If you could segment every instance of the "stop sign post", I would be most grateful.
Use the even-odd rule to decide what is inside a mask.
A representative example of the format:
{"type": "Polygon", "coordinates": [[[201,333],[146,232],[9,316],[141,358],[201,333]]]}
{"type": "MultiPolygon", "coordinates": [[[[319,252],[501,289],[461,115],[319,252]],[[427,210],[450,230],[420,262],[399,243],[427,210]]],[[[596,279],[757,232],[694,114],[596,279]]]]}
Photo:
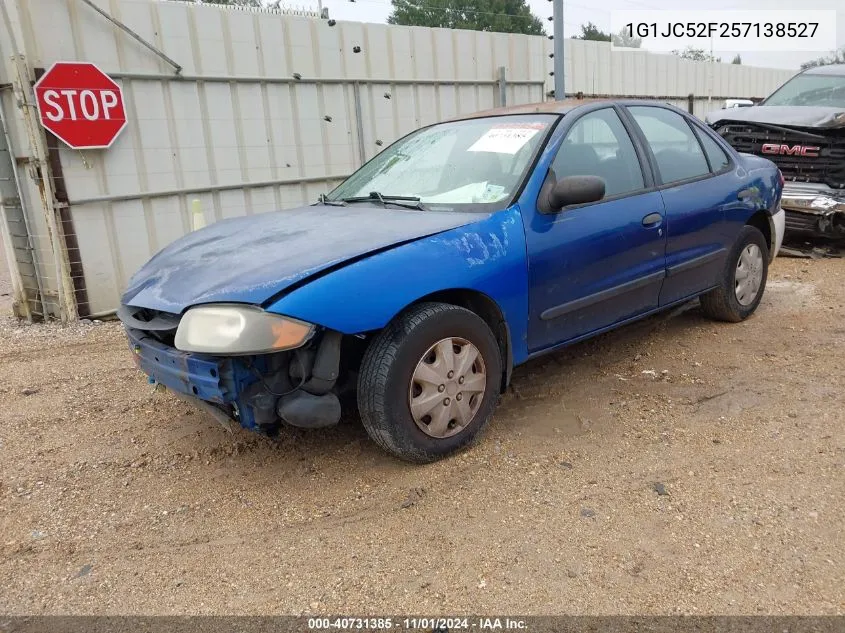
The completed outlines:
{"type": "Polygon", "coordinates": [[[92,63],[57,62],[46,72],[34,86],[40,121],[44,127],[73,149],[86,149],[109,148],[127,124],[126,113],[121,87],[92,63]]]}

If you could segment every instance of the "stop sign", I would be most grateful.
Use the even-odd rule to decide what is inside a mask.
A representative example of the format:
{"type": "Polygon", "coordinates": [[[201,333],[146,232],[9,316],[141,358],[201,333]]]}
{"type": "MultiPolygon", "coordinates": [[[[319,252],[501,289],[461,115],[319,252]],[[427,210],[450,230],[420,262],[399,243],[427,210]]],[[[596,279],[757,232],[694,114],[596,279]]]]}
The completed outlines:
{"type": "Polygon", "coordinates": [[[108,148],[126,125],[126,114],[121,87],[92,63],[56,62],[34,86],[41,124],[72,148],[78,149],[108,148]]]}

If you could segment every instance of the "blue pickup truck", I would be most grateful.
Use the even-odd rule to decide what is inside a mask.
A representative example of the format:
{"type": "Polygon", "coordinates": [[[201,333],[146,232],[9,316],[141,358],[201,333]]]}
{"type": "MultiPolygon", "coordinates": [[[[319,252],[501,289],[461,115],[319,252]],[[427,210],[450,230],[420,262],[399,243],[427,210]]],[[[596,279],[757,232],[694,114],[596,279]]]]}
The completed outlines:
{"type": "Polygon", "coordinates": [[[138,365],[154,381],[249,429],[274,436],[285,426],[320,427],[338,423],[342,402],[356,404],[367,432],[382,448],[405,460],[432,462],[469,444],[490,419],[515,365],[699,296],[704,314],[723,321],[742,321],[757,309],[765,288],[768,268],[783,235],[782,174],[765,158],[737,153],[714,131],[679,109],[653,102],[617,101],[568,106],[553,102],[492,111],[419,129],[389,146],[312,206],[223,221],[184,236],[153,257],[131,278],[119,311],[138,365]]]}

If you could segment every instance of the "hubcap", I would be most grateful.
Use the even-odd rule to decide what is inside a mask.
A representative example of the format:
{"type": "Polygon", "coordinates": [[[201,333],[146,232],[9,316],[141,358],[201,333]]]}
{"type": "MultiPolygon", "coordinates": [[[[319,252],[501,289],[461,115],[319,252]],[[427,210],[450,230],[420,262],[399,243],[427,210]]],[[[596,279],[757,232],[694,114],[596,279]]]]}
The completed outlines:
{"type": "Polygon", "coordinates": [[[752,304],[757,297],[763,278],[763,257],[761,249],[755,244],[750,244],[741,251],[735,274],[735,292],[737,300],[741,305],[746,306],[752,304]]]}
{"type": "Polygon", "coordinates": [[[481,405],[486,387],[486,370],[483,359],[477,347],[465,339],[453,337],[440,340],[429,348],[417,364],[411,379],[409,394],[409,406],[412,417],[419,428],[428,435],[435,438],[446,438],[457,434],[471,422],[481,405]]]}

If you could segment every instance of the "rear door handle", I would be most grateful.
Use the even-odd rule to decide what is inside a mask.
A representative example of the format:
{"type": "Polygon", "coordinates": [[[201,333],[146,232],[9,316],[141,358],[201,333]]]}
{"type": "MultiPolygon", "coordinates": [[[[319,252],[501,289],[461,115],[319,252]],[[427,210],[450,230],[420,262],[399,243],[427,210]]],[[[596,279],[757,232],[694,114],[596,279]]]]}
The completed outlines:
{"type": "Polygon", "coordinates": [[[643,226],[648,227],[653,227],[659,225],[662,221],[663,218],[661,214],[656,212],[654,212],[645,216],[642,221],[643,226]]]}

